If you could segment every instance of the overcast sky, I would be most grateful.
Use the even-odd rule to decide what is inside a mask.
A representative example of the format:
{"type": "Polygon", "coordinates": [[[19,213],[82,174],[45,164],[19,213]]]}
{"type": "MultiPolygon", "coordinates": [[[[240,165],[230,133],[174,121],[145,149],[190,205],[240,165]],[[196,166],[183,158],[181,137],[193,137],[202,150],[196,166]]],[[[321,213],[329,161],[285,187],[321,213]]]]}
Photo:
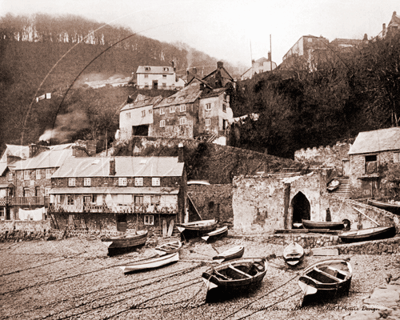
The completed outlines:
{"type": "Polygon", "coordinates": [[[336,38],[345,38],[362,39],[365,32],[369,38],[376,36],[382,29],[382,23],[388,24],[394,11],[400,12],[400,0],[394,0],[282,0],[186,0],[182,1],[162,0],[0,0],[0,15],[3,16],[7,13],[27,15],[40,12],[54,15],[65,14],[75,14],[100,22],[120,25],[128,27],[144,36],[167,42],[181,41],[218,59],[250,66],[251,58],[256,59],[267,56],[270,49],[270,34],[272,38],[272,60],[280,64],[283,56],[302,35],[323,36],[331,41],[336,38]]]}

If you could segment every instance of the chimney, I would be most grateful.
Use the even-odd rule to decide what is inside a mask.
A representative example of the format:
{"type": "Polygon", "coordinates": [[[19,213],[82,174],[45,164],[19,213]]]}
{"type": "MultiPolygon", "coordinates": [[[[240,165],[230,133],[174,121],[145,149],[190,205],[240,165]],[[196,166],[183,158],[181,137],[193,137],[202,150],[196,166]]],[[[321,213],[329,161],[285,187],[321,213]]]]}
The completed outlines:
{"type": "Polygon", "coordinates": [[[217,64],[217,68],[219,69],[223,67],[223,62],[222,61],[218,61],[217,64]]]}
{"type": "Polygon", "coordinates": [[[37,145],[32,143],[32,144],[29,145],[29,156],[27,157],[31,158],[34,157],[37,151],[37,145]]]}
{"type": "Polygon", "coordinates": [[[268,52],[268,61],[271,61],[271,52],[268,52]]]}
{"type": "Polygon", "coordinates": [[[175,65],[173,60],[172,62],[171,60],[171,65],[174,71],[176,71],[175,65]]]}
{"type": "Polygon", "coordinates": [[[395,15],[397,14],[395,10],[393,13],[393,16],[397,16],[395,15]]]}
{"type": "Polygon", "coordinates": [[[179,143],[178,146],[178,161],[179,163],[183,163],[184,161],[183,143],[179,143]]]}
{"type": "Polygon", "coordinates": [[[367,34],[364,34],[363,42],[364,41],[368,41],[368,38],[367,34]]]}
{"type": "Polygon", "coordinates": [[[197,75],[197,68],[195,67],[192,68],[192,73],[196,75],[197,75]]]}
{"type": "Polygon", "coordinates": [[[109,163],[109,175],[111,176],[115,176],[116,172],[115,165],[115,158],[110,158],[109,163]]]}

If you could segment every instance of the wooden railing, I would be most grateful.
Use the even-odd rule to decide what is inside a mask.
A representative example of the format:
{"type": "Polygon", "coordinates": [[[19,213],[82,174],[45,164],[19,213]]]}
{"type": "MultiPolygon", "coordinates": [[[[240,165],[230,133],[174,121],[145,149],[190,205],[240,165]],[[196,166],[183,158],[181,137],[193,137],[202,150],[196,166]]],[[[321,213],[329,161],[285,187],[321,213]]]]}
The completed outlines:
{"type": "Polygon", "coordinates": [[[11,204],[14,205],[30,205],[47,206],[49,203],[49,197],[45,197],[41,196],[42,197],[17,197],[11,198],[11,204]]]}
{"type": "Polygon", "coordinates": [[[0,206],[7,206],[11,204],[11,198],[7,197],[2,197],[4,198],[0,198],[0,206]]]}
{"type": "Polygon", "coordinates": [[[172,206],[166,207],[146,205],[125,205],[119,204],[109,208],[106,204],[99,205],[95,204],[75,205],[49,204],[48,208],[49,212],[58,213],[56,212],[77,213],[135,213],[149,214],[164,213],[177,213],[177,206],[172,206]]]}

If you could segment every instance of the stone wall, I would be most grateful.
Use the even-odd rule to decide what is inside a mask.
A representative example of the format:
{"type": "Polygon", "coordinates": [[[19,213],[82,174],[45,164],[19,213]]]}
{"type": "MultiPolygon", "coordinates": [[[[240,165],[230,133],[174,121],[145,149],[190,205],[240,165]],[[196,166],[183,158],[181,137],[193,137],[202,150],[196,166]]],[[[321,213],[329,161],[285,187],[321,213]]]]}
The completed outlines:
{"type": "MultiPolygon", "coordinates": [[[[219,220],[220,224],[224,224],[233,225],[232,195],[232,184],[218,184],[216,185],[188,185],[188,194],[193,201],[203,220],[211,219],[215,218],[219,220]]],[[[195,219],[189,221],[197,220],[199,218],[193,217],[195,219]]]]}
{"type": "Polygon", "coordinates": [[[302,149],[295,151],[294,160],[298,161],[310,163],[317,163],[327,167],[337,168],[339,172],[343,169],[342,167],[343,165],[342,160],[348,158],[348,154],[351,144],[348,142],[338,142],[332,146],[325,146],[316,147],[312,148],[302,149]]]}

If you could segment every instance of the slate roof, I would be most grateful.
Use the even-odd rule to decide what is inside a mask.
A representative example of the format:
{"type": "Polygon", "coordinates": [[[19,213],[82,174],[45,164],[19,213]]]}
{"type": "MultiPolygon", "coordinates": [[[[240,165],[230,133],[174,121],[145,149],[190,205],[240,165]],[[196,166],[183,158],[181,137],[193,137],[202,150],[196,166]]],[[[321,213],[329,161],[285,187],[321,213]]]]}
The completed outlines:
{"type": "Polygon", "coordinates": [[[154,108],[158,108],[163,107],[180,104],[192,103],[197,100],[200,96],[202,92],[200,89],[200,82],[198,81],[192,81],[190,84],[171,96],[163,99],[158,105],[154,106],[154,108]]]}
{"type": "Polygon", "coordinates": [[[151,97],[140,94],[139,94],[133,103],[126,104],[121,110],[122,111],[134,109],[143,107],[148,106],[153,106],[160,102],[163,99],[161,95],[156,97],[151,97]]]}
{"type": "Polygon", "coordinates": [[[99,157],[95,158],[85,157],[71,157],[53,174],[52,178],[81,177],[110,177],[109,171],[111,159],[115,159],[115,167],[116,173],[113,177],[182,177],[183,171],[184,163],[178,163],[178,157],[99,157]]]}
{"type": "Polygon", "coordinates": [[[170,66],[139,66],[136,72],[138,74],[174,74],[174,68],[170,66]],[[144,69],[146,68],[151,68],[148,70],[144,69]],[[165,70],[166,67],[169,70],[165,70]]]}
{"type": "Polygon", "coordinates": [[[388,27],[396,26],[400,25],[400,16],[395,13],[397,12],[393,12],[393,14],[390,22],[389,23],[388,27]]]}
{"type": "Polygon", "coordinates": [[[0,160],[2,162],[6,162],[6,155],[16,156],[22,158],[20,159],[24,159],[28,158],[29,154],[29,146],[13,145],[6,144],[6,149],[3,154],[1,159],[0,160]]]}
{"type": "Polygon", "coordinates": [[[218,96],[222,94],[226,91],[226,88],[223,87],[221,88],[214,89],[208,92],[206,92],[206,91],[201,94],[201,98],[209,98],[218,96]]]}
{"type": "Polygon", "coordinates": [[[14,163],[13,166],[15,170],[23,170],[32,169],[49,168],[60,167],[67,158],[72,156],[73,149],[72,148],[72,144],[67,144],[65,145],[52,146],[51,150],[46,150],[31,158],[25,160],[21,160],[14,163]]]}
{"type": "Polygon", "coordinates": [[[5,162],[1,162],[0,165],[0,176],[2,176],[7,168],[8,166],[9,165],[5,162]]]}
{"type": "Polygon", "coordinates": [[[360,132],[356,138],[353,144],[350,148],[349,154],[359,154],[380,152],[385,151],[396,150],[400,150],[400,127],[395,127],[391,128],[377,130],[364,132],[360,132]]]}

